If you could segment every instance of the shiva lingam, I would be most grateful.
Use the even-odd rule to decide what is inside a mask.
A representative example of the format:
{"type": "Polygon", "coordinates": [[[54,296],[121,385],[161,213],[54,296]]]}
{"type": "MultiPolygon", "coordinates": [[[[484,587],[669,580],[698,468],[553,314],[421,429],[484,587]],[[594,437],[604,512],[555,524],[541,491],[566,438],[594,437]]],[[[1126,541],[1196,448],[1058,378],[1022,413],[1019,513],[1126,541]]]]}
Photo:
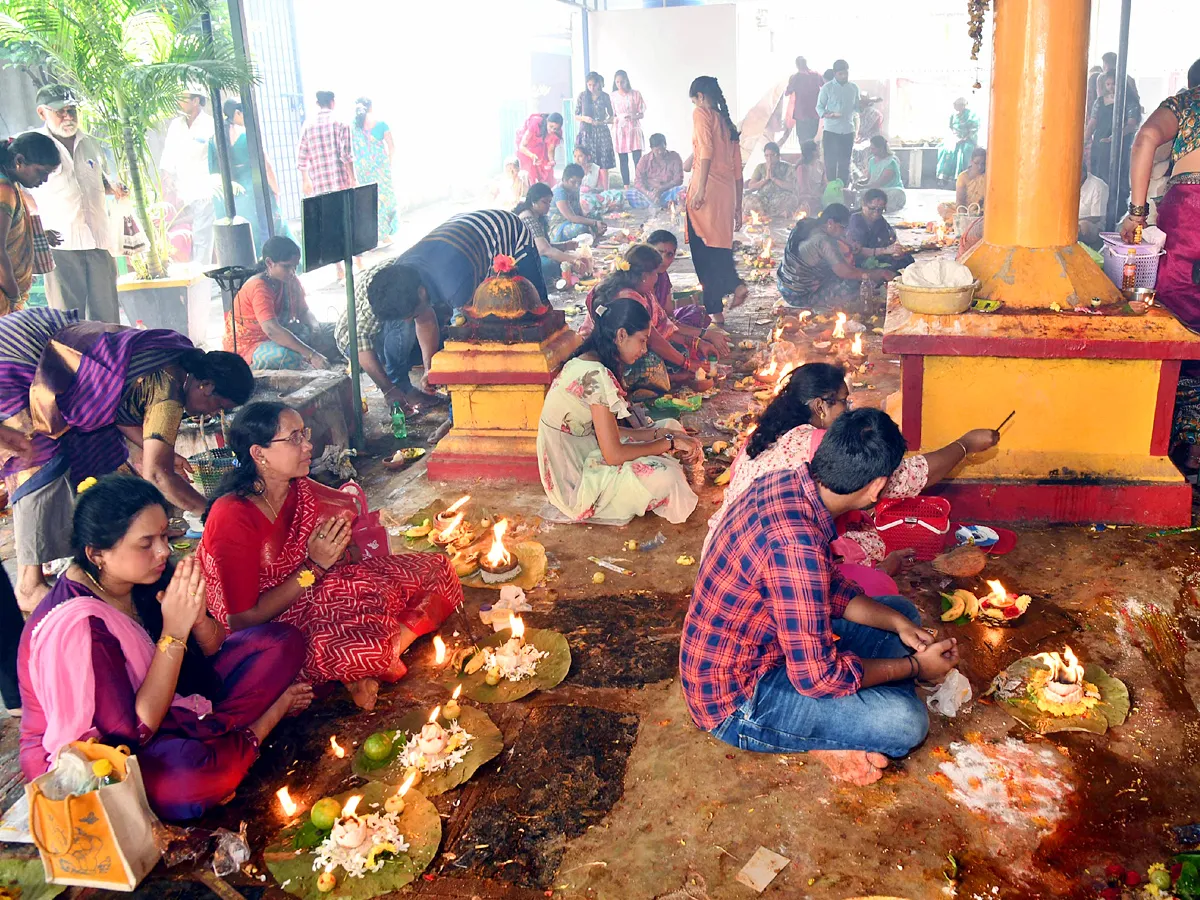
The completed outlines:
{"type": "Polygon", "coordinates": [[[540,481],[536,449],[537,431],[545,395],[560,366],[580,344],[579,336],[566,326],[564,311],[550,308],[532,282],[518,274],[513,257],[497,256],[493,261],[493,275],[480,284],[458,322],[447,329],[445,348],[434,356],[429,382],[449,387],[453,410],[453,427],[428,457],[428,475],[435,480],[514,478],[525,481],[540,481]]]}
{"type": "Polygon", "coordinates": [[[1059,716],[1071,716],[1084,714],[1100,701],[1101,697],[1098,687],[1084,680],[1084,669],[1069,646],[1065,646],[1062,656],[1057,651],[1039,653],[1033,658],[1046,667],[1035,671],[1029,676],[1028,685],[1030,696],[1040,710],[1059,716]]]}
{"type": "Polygon", "coordinates": [[[521,565],[503,544],[503,536],[508,529],[507,519],[502,519],[493,526],[493,543],[487,555],[479,560],[480,574],[485,583],[496,584],[511,581],[521,573],[521,565]]]}

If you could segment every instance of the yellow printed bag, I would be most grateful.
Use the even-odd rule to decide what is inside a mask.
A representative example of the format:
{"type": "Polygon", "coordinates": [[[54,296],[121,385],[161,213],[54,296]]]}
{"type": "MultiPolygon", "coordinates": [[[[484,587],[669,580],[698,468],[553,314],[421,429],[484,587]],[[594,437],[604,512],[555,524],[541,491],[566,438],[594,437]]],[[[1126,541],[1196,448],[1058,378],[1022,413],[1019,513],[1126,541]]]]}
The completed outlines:
{"type": "Polygon", "coordinates": [[[154,840],[154,826],[157,820],[149,806],[137,759],[125,747],[115,748],[91,741],[68,744],[90,761],[108,759],[121,782],[79,795],[72,794],[61,800],[51,800],[42,789],[53,773],[42,775],[26,786],[30,815],[30,831],[43,863],[46,883],[132,891],[159,860],[160,852],[154,840]]]}

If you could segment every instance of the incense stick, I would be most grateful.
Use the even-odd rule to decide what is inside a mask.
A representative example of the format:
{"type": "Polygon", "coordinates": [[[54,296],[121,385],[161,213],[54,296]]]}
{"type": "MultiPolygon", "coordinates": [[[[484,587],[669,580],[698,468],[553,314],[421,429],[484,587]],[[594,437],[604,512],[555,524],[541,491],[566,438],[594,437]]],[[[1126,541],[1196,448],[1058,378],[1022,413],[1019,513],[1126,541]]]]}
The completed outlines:
{"type": "Polygon", "coordinates": [[[1015,416],[1016,410],[1013,410],[1000,425],[995,430],[998,432],[1015,416]]]}

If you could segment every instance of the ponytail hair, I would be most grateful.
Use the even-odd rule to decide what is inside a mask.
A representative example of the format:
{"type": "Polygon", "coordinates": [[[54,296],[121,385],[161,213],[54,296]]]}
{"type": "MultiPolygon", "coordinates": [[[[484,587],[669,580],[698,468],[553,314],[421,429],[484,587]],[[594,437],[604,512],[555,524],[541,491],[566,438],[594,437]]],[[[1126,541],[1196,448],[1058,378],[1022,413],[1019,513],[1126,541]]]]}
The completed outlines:
{"type": "Polygon", "coordinates": [[[553,195],[553,190],[547,185],[541,182],[535,182],[528,190],[524,200],[519,203],[513,208],[512,212],[517,215],[530,210],[533,204],[553,195]]]}
{"type": "Polygon", "coordinates": [[[282,262],[294,259],[299,260],[301,256],[300,247],[290,238],[284,235],[275,235],[268,239],[263,246],[260,259],[256,268],[256,275],[266,272],[268,259],[274,262],[282,262]]]}
{"type": "Polygon", "coordinates": [[[647,330],[650,326],[650,314],[640,301],[625,298],[611,299],[622,289],[628,287],[629,272],[618,272],[601,283],[596,289],[593,310],[594,327],[591,333],[574,353],[572,358],[594,352],[603,365],[611,371],[618,382],[623,385],[623,368],[616,342],[618,332],[623,329],[630,335],[647,330]]]}
{"type": "Polygon", "coordinates": [[[356,101],[355,127],[362,131],[367,116],[371,110],[373,105],[369,97],[359,97],[356,101]]]}
{"type": "Polygon", "coordinates": [[[27,164],[58,167],[62,162],[55,141],[46,134],[31,131],[0,141],[0,172],[9,173],[16,163],[16,157],[21,156],[27,164]]]}
{"type": "Polygon", "coordinates": [[[228,438],[228,446],[235,454],[236,466],[224,475],[205,512],[206,517],[217,499],[228,494],[244,498],[258,495],[261,491],[258,483],[260,475],[251,453],[252,446],[266,446],[273,440],[278,429],[281,415],[291,408],[280,401],[256,401],[245,406],[239,411],[230,428],[228,438]]]}
{"type": "Polygon", "coordinates": [[[689,90],[689,97],[705,96],[723,119],[730,136],[730,141],[739,142],[740,134],[732,120],[727,102],[716,78],[712,76],[700,76],[693,81],[689,90]]]}
{"type": "Polygon", "coordinates": [[[792,371],[785,387],[771,402],[760,416],[758,424],[747,445],[747,456],[752,460],[770,448],[778,438],[800,425],[811,424],[812,411],[809,405],[815,399],[827,399],[837,394],[845,384],[846,373],[842,367],[823,363],[808,363],[792,371]]]}
{"type": "Polygon", "coordinates": [[[247,362],[238,354],[222,351],[205,351],[199,348],[192,348],[182,352],[177,360],[179,365],[196,380],[213,382],[214,393],[236,405],[245,404],[254,391],[254,377],[247,362]]]}

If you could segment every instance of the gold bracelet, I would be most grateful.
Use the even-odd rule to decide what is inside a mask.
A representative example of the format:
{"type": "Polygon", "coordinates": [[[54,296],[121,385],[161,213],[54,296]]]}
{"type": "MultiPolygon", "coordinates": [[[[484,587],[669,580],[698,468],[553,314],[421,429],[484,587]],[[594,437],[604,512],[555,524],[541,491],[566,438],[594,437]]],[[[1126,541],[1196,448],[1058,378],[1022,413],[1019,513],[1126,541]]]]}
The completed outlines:
{"type": "Polygon", "coordinates": [[[166,654],[172,647],[177,645],[186,648],[186,641],[180,639],[173,636],[164,634],[158,641],[156,645],[159,652],[166,654]]]}

